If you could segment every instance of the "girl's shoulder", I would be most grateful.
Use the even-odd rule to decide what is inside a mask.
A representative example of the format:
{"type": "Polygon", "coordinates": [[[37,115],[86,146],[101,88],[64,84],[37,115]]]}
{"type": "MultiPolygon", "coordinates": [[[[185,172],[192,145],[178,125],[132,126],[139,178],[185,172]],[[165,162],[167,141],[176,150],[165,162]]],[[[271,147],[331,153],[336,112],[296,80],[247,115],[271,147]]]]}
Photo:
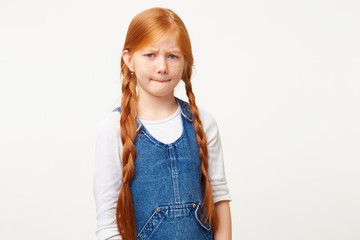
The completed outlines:
{"type": "MultiPolygon", "coordinates": [[[[197,106],[199,114],[200,119],[202,123],[205,132],[206,128],[207,129],[217,128],[217,124],[215,119],[212,114],[211,114],[206,110],[201,107],[197,106]]],[[[186,116],[192,120],[193,120],[193,117],[191,112],[190,107],[188,102],[183,100],[179,98],[176,98],[183,112],[186,116]]]]}
{"type": "Polygon", "coordinates": [[[198,106],[199,116],[203,126],[204,131],[207,137],[213,137],[217,135],[218,133],[218,127],[216,119],[215,119],[211,113],[204,109],[198,106]]]}
{"type": "Polygon", "coordinates": [[[98,130],[100,134],[115,134],[119,133],[120,127],[120,112],[118,111],[113,111],[111,112],[106,114],[104,118],[100,121],[98,126],[98,130]]]}

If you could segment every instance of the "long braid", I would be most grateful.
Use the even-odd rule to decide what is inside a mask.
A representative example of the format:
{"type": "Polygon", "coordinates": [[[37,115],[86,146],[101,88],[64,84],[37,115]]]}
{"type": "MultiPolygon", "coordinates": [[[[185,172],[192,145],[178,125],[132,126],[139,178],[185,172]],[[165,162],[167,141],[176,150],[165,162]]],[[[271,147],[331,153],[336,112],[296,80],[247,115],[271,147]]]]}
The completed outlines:
{"type": "Polygon", "coordinates": [[[137,132],[136,116],[137,118],[137,110],[136,77],[130,74],[129,70],[127,68],[121,70],[124,75],[122,86],[121,116],[120,118],[121,134],[121,139],[123,147],[122,157],[123,173],[122,171],[123,181],[120,190],[116,210],[116,221],[118,230],[124,240],[136,240],[136,223],[132,195],[130,185],[134,175],[135,148],[134,143],[137,132]]]}
{"type": "Polygon", "coordinates": [[[186,91],[189,101],[190,108],[193,115],[194,121],[194,127],[197,133],[196,137],[200,148],[199,153],[201,160],[201,164],[202,182],[204,191],[205,207],[207,219],[215,232],[217,230],[218,224],[217,218],[215,212],[215,207],[212,195],[210,184],[210,178],[208,174],[208,156],[207,141],[205,133],[203,129],[203,126],[199,116],[199,112],[195,100],[195,96],[192,90],[192,85],[190,79],[185,77],[184,79],[186,91]]]}

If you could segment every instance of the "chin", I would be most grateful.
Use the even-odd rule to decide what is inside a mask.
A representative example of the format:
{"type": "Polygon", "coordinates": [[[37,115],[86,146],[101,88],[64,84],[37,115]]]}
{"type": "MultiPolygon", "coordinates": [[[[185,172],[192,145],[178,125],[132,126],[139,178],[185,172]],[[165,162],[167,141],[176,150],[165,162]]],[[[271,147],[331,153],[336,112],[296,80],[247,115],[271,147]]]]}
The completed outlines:
{"type": "Polygon", "coordinates": [[[173,92],[171,91],[160,91],[156,92],[153,92],[152,95],[158,97],[163,97],[171,95],[173,92]]]}

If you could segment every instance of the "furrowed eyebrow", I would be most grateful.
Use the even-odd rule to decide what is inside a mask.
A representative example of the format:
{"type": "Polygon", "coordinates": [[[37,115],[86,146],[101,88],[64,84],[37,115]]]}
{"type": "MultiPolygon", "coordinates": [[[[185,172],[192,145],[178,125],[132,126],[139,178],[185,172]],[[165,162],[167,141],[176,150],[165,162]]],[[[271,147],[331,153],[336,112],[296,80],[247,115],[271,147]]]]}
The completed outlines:
{"type": "Polygon", "coordinates": [[[177,53],[181,53],[182,52],[178,49],[170,49],[169,52],[177,53]]]}

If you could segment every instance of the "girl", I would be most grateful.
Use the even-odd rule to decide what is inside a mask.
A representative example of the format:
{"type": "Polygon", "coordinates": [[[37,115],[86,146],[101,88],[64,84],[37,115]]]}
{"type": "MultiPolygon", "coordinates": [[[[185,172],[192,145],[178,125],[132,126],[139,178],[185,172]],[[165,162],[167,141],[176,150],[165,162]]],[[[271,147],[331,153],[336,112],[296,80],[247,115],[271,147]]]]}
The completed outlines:
{"type": "Polygon", "coordinates": [[[140,13],[132,20],[128,29],[121,60],[122,90],[121,107],[116,108],[100,123],[97,137],[95,155],[94,193],[97,212],[97,239],[122,239],[126,240],[143,239],[231,239],[231,221],[229,204],[231,200],[225,175],[221,143],[216,123],[210,114],[196,106],[195,97],[192,90],[191,79],[193,60],[190,40],[185,26],[181,19],[172,10],[161,8],[151,8],[140,13]],[[174,96],[174,89],[180,80],[184,81],[189,103],[174,96]]]}

